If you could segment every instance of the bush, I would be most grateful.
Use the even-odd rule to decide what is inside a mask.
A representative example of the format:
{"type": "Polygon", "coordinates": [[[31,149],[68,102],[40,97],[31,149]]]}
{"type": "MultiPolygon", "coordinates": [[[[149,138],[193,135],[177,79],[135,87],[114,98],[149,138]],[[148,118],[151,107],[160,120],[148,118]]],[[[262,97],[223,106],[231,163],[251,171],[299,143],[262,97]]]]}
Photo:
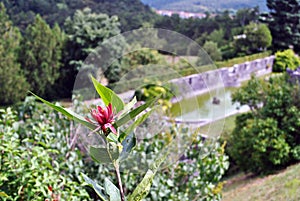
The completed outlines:
{"type": "Polygon", "coordinates": [[[284,51],[279,51],[274,55],[276,56],[273,67],[273,72],[282,72],[286,71],[286,68],[288,68],[292,70],[295,70],[300,64],[300,60],[298,56],[296,55],[295,54],[293,50],[289,49],[284,51]]]}
{"type": "Polygon", "coordinates": [[[251,108],[251,112],[237,117],[236,122],[236,126],[229,140],[228,153],[234,160],[242,170],[259,174],[264,173],[268,173],[293,163],[299,161],[299,145],[300,141],[299,130],[300,122],[299,85],[292,85],[288,80],[284,73],[283,75],[269,78],[267,82],[260,80],[255,80],[254,76],[248,83],[248,84],[237,91],[233,96],[233,100],[243,105],[247,105],[251,108]]]}
{"type": "MultiPolygon", "coordinates": [[[[221,146],[219,142],[212,140],[202,138],[201,135],[197,135],[193,143],[187,146],[182,153],[178,152],[181,156],[179,160],[169,164],[163,169],[159,171],[155,177],[149,194],[145,200],[149,201],[152,200],[158,201],[165,200],[183,201],[196,200],[212,201],[221,200],[222,182],[220,182],[222,177],[229,166],[228,157],[224,152],[224,148],[225,144],[221,146]]],[[[148,154],[141,155],[140,161],[146,161],[150,164],[155,158],[163,146],[167,143],[170,138],[175,138],[175,136],[180,135],[181,140],[190,140],[185,138],[191,135],[192,131],[185,128],[174,127],[170,132],[157,135],[151,139],[146,139],[136,147],[135,151],[148,154]]],[[[129,170],[123,173],[123,179],[126,183],[125,186],[130,188],[126,190],[130,192],[134,186],[133,182],[142,178],[129,170]]],[[[135,168],[130,168],[135,169],[141,166],[138,161],[135,168]]]]}
{"type": "Polygon", "coordinates": [[[81,158],[76,149],[72,150],[69,149],[66,142],[66,136],[68,129],[64,126],[65,120],[61,120],[61,118],[54,113],[47,112],[39,107],[34,107],[39,109],[32,113],[32,116],[26,112],[23,112],[25,118],[25,122],[18,119],[16,112],[9,108],[5,110],[0,110],[0,148],[2,152],[0,160],[0,191],[8,195],[2,200],[39,200],[44,201],[45,199],[74,200],[90,200],[87,192],[81,184],[81,178],[76,176],[83,164],[81,158]],[[50,125],[49,120],[52,121],[50,125]]]}
{"type": "Polygon", "coordinates": [[[204,45],[203,44],[203,48],[207,53],[213,61],[218,61],[222,60],[222,55],[220,49],[218,47],[217,43],[210,41],[206,41],[204,45]]]}
{"type": "Polygon", "coordinates": [[[229,150],[230,155],[237,163],[237,164],[242,170],[249,171],[256,173],[265,172],[271,171],[286,164],[289,160],[290,147],[285,138],[286,136],[284,132],[278,128],[277,123],[274,119],[270,118],[264,119],[258,119],[246,118],[252,115],[244,114],[236,118],[236,127],[232,134],[230,141],[231,142],[231,146],[229,150]]]}

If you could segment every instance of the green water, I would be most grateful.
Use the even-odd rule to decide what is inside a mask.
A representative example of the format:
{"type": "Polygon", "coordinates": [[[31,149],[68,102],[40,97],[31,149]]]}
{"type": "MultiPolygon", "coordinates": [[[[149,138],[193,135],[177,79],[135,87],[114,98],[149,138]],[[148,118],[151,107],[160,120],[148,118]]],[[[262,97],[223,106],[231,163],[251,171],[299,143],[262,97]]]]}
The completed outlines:
{"type": "Polygon", "coordinates": [[[176,119],[186,121],[201,121],[201,120],[205,121],[210,120],[208,121],[219,119],[237,111],[238,104],[232,104],[231,98],[231,94],[239,88],[221,88],[223,89],[218,89],[195,97],[189,98],[184,99],[177,103],[173,104],[171,111],[172,115],[176,117],[176,119]],[[214,97],[220,100],[220,104],[213,104],[212,102],[214,97]]]}

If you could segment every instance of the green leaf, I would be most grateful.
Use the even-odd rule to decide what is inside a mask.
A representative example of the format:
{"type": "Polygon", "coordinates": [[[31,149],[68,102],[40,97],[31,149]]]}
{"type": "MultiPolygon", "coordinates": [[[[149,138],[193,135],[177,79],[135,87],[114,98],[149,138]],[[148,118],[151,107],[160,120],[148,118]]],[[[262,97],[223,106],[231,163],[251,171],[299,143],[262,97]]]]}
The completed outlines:
{"type": "Polygon", "coordinates": [[[108,193],[110,197],[110,201],[121,201],[120,192],[118,188],[107,178],[105,178],[104,184],[106,192],[107,192],[107,195],[108,193]]]}
{"type": "Polygon", "coordinates": [[[93,124],[89,122],[83,117],[66,108],[64,108],[60,106],[53,104],[34,94],[35,93],[29,92],[33,95],[39,100],[41,101],[50,107],[66,116],[67,117],[79,123],[80,123],[85,126],[92,130],[96,129],[96,125],[93,124]]]}
{"type": "Polygon", "coordinates": [[[100,83],[92,76],[91,77],[92,81],[96,90],[106,106],[107,106],[110,102],[115,109],[116,109],[116,113],[120,112],[124,108],[124,104],[123,100],[110,89],[104,86],[100,83]]]}
{"type": "Polygon", "coordinates": [[[123,117],[116,121],[115,124],[118,128],[119,127],[125,124],[134,118],[146,109],[151,106],[156,102],[157,98],[153,99],[149,101],[148,101],[144,104],[136,108],[127,114],[123,117]]]}
{"type": "MultiPolygon", "coordinates": [[[[151,114],[155,109],[156,108],[152,108],[151,110],[144,114],[136,120],[129,126],[128,126],[124,132],[126,134],[133,132],[134,129],[145,121],[151,114]]],[[[123,142],[120,140],[123,140],[119,138],[120,141],[123,142]]],[[[121,134],[120,138],[122,136],[121,134]]]]}
{"type": "Polygon", "coordinates": [[[107,148],[100,147],[96,147],[90,146],[90,155],[94,161],[98,162],[99,163],[112,163],[111,157],[110,156],[107,150],[107,148]]]}
{"type": "Polygon", "coordinates": [[[2,192],[0,192],[0,197],[8,197],[8,195],[6,193],[2,192]]]}
{"type": "Polygon", "coordinates": [[[125,138],[126,139],[122,141],[122,143],[123,149],[120,155],[120,160],[125,160],[129,155],[131,151],[136,145],[136,138],[134,133],[133,132],[125,138]]]}
{"type": "Polygon", "coordinates": [[[104,188],[99,185],[94,181],[87,176],[83,173],[81,173],[86,183],[88,183],[95,191],[101,199],[103,201],[110,201],[108,197],[105,192],[104,188]]]}
{"type": "Polygon", "coordinates": [[[146,197],[147,196],[149,192],[155,175],[160,166],[165,160],[169,152],[167,148],[166,147],[163,151],[162,149],[161,155],[152,163],[150,167],[147,171],[144,177],[140,183],[137,186],[133,192],[129,197],[128,201],[139,201],[146,197]]]}
{"type": "Polygon", "coordinates": [[[137,102],[136,97],[134,97],[129,103],[125,105],[123,110],[118,115],[121,117],[125,114],[129,112],[137,102]]]}
{"type": "Polygon", "coordinates": [[[107,138],[109,141],[117,143],[118,142],[118,138],[114,133],[110,133],[107,137],[107,138]]]}
{"type": "Polygon", "coordinates": [[[150,190],[155,174],[152,170],[148,169],[148,170],[145,175],[141,182],[135,189],[133,193],[129,196],[128,201],[139,201],[146,197],[148,194],[150,190]]]}

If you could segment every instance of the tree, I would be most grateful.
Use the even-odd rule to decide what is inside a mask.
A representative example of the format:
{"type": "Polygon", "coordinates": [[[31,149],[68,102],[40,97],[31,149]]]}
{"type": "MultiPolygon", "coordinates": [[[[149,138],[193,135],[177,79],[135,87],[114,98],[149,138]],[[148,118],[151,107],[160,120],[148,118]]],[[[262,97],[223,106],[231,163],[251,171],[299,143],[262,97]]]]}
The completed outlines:
{"type": "Polygon", "coordinates": [[[270,31],[268,27],[264,24],[262,24],[250,23],[249,25],[245,26],[243,33],[240,37],[235,39],[235,45],[236,51],[240,53],[251,54],[263,51],[270,47],[272,42],[272,36],[270,31]]]}
{"type": "Polygon", "coordinates": [[[203,47],[203,48],[211,58],[214,61],[220,61],[222,59],[222,55],[220,50],[219,49],[217,45],[217,43],[210,41],[206,41],[203,47]]]}
{"type": "Polygon", "coordinates": [[[0,105],[7,104],[11,104],[16,102],[20,100],[26,96],[26,92],[28,89],[28,84],[24,76],[24,74],[20,67],[20,65],[17,61],[17,51],[18,51],[21,38],[21,35],[18,29],[12,25],[12,23],[9,19],[8,15],[6,14],[6,10],[3,4],[0,2],[0,87],[0,105]]]}
{"type": "Polygon", "coordinates": [[[69,17],[65,22],[65,30],[67,35],[67,39],[65,51],[65,65],[63,78],[69,91],[73,89],[75,78],[79,70],[84,70],[89,71],[99,67],[102,71],[110,83],[116,82],[120,78],[123,71],[122,67],[120,63],[120,59],[117,59],[112,62],[110,59],[118,58],[118,56],[122,56],[123,51],[126,46],[125,40],[121,38],[117,41],[106,40],[120,34],[120,24],[117,16],[110,17],[105,14],[97,14],[92,12],[88,7],[83,10],[78,10],[72,18],[69,17]],[[97,58],[102,58],[102,66],[89,65],[83,61],[92,53],[97,58]],[[102,50],[106,49],[106,55],[100,55],[102,50]]]}
{"type": "Polygon", "coordinates": [[[50,26],[52,26],[57,23],[62,26],[68,16],[73,16],[76,10],[80,10],[88,7],[92,9],[94,13],[104,13],[110,16],[115,15],[120,16],[121,30],[124,31],[128,31],[139,28],[143,22],[147,22],[154,23],[154,22],[158,16],[149,6],[145,5],[139,0],[90,0],[86,1],[82,0],[0,0],[0,2],[4,3],[7,9],[8,13],[12,20],[14,24],[18,26],[23,32],[29,24],[33,23],[34,19],[37,14],[41,15],[50,26]]]}
{"type": "Polygon", "coordinates": [[[282,50],[287,49],[292,45],[296,52],[300,51],[300,28],[299,30],[300,24],[300,0],[267,0],[267,6],[270,10],[270,15],[271,19],[269,22],[269,27],[271,31],[273,38],[273,46],[275,50],[282,50]]]}
{"type": "Polygon", "coordinates": [[[209,36],[208,34],[208,40],[213,42],[217,43],[218,47],[220,47],[224,45],[225,45],[226,41],[224,39],[224,33],[223,29],[218,29],[220,30],[215,30],[211,33],[210,34],[209,36]]]}
{"type": "Polygon", "coordinates": [[[246,8],[238,10],[234,18],[234,22],[236,23],[238,27],[243,27],[251,23],[252,22],[257,22],[259,17],[259,6],[252,8],[246,8]]]}
{"type": "Polygon", "coordinates": [[[53,29],[38,15],[37,15],[33,24],[29,25],[26,29],[25,33],[24,38],[21,45],[22,48],[20,56],[20,61],[25,71],[26,76],[31,86],[31,90],[43,96],[47,95],[48,98],[50,96],[49,92],[51,88],[59,76],[59,70],[61,66],[61,60],[64,37],[62,32],[58,26],[59,25],[55,25],[53,29]]]}

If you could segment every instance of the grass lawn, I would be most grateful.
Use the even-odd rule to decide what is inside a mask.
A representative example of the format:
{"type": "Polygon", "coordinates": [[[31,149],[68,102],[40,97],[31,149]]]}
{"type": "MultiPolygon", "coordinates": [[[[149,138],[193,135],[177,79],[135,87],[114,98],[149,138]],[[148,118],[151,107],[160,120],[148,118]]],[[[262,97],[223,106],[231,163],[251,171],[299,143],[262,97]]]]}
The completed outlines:
{"type": "MultiPolygon", "coordinates": [[[[255,177],[252,175],[245,175],[244,173],[240,173],[229,178],[225,180],[226,184],[224,185],[223,192],[223,197],[222,201],[300,201],[300,162],[299,164],[293,165],[275,174],[263,177],[255,177]]],[[[223,139],[227,139],[228,135],[231,133],[234,128],[235,124],[235,119],[238,114],[227,117],[225,120],[220,120],[215,122],[211,125],[206,125],[201,128],[202,133],[208,132],[209,126],[214,127],[223,127],[221,134],[223,139]]]]}
{"type": "Polygon", "coordinates": [[[220,134],[222,138],[226,140],[228,136],[233,130],[235,126],[235,122],[236,116],[240,115],[238,114],[240,113],[233,115],[227,117],[227,118],[219,120],[216,121],[201,127],[200,130],[201,133],[205,134],[209,132],[210,133],[211,133],[215,132],[220,134]]]}
{"type": "Polygon", "coordinates": [[[296,201],[300,200],[300,195],[299,191],[300,187],[300,164],[296,164],[285,169],[276,174],[263,177],[259,177],[255,178],[246,176],[241,174],[227,180],[227,185],[225,185],[223,192],[223,201],[296,201]]]}

